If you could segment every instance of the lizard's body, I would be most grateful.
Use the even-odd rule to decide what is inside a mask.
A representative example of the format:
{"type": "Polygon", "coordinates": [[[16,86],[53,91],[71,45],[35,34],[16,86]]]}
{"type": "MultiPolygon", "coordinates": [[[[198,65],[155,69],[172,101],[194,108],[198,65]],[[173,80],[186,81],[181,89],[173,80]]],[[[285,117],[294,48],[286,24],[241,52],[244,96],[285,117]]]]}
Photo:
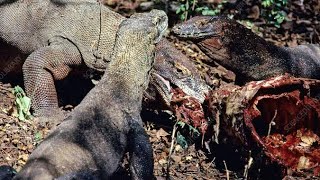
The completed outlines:
{"type": "Polygon", "coordinates": [[[181,37],[191,39],[197,43],[202,51],[211,58],[227,68],[233,71],[237,74],[236,80],[241,84],[254,80],[260,80],[272,77],[286,73],[299,77],[312,78],[320,79],[320,45],[301,45],[293,48],[279,47],[265,40],[235,21],[224,18],[204,16],[199,16],[177,25],[173,29],[174,33],[181,37]]]}
{"type": "Polygon", "coordinates": [[[23,65],[23,71],[25,87],[28,95],[32,98],[33,102],[32,106],[40,115],[53,113],[51,111],[58,108],[58,103],[57,96],[54,84],[54,80],[60,80],[66,77],[73,68],[84,64],[89,67],[99,71],[104,71],[111,54],[119,24],[126,18],[95,2],[85,1],[77,1],[79,2],[56,0],[27,0],[9,1],[6,3],[0,2],[0,43],[5,43],[15,47],[24,54],[28,55],[23,65]]]}
{"type": "Polygon", "coordinates": [[[0,10],[1,14],[0,19],[0,38],[9,44],[19,48],[20,51],[26,54],[30,54],[39,49],[47,46],[51,43],[60,42],[66,39],[78,48],[87,65],[102,71],[105,69],[105,63],[95,66],[93,64],[96,59],[93,54],[96,49],[101,53],[106,53],[105,57],[109,58],[114,44],[115,35],[119,25],[125,18],[119,14],[95,2],[86,1],[58,3],[60,1],[40,0],[31,0],[29,1],[23,0],[11,4],[0,6],[0,10]]]}
{"type": "Polygon", "coordinates": [[[167,26],[167,15],[162,11],[155,10],[148,13],[134,15],[122,23],[116,38],[116,43],[114,47],[109,69],[104,75],[99,83],[93,88],[79,105],[74,110],[71,115],[56,128],[32,153],[27,163],[14,179],[39,179],[43,180],[56,178],[65,175],[67,180],[70,174],[80,172],[98,172],[99,177],[105,179],[110,179],[112,175],[117,169],[126,150],[130,152],[130,168],[132,179],[152,179],[153,175],[153,160],[152,149],[146,133],[142,125],[140,114],[142,99],[142,94],[148,84],[149,73],[154,60],[154,54],[155,44],[162,35],[167,26]]]}
{"type": "MultiPolygon", "coordinates": [[[[91,1],[51,0],[0,0],[0,48],[4,47],[6,56],[0,56],[0,80],[1,78],[1,71],[5,75],[9,72],[19,70],[23,63],[23,72],[26,91],[28,96],[32,98],[32,107],[38,115],[52,115],[58,108],[58,100],[54,84],[54,80],[60,80],[66,77],[72,69],[83,64],[95,70],[104,71],[108,63],[114,43],[116,33],[119,25],[125,18],[103,6],[91,1]],[[18,58],[14,58],[18,53],[25,52],[18,58]]],[[[182,62],[178,64],[182,66],[189,60],[181,53],[177,53],[175,48],[170,44],[160,45],[157,49],[159,55],[157,56],[155,73],[161,76],[171,76],[168,80],[173,84],[179,87],[188,94],[195,96],[202,102],[204,99],[204,92],[200,92],[200,88],[210,89],[205,83],[200,81],[200,77],[196,76],[193,70],[191,74],[187,75],[178,72],[175,67],[170,64],[177,59],[182,62]],[[163,47],[170,50],[163,56],[163,47]]],[[[160,92],[164,99],[171,99],[165,92],[160,92]]],[[[184,68],[189,69],[195,69],[195,65],[191,64],[184,68]]],[[[165,84],[159,82],[160,86],[165,84]]],[[[150,83],[158,83],[153,81],[150,83]]]]}

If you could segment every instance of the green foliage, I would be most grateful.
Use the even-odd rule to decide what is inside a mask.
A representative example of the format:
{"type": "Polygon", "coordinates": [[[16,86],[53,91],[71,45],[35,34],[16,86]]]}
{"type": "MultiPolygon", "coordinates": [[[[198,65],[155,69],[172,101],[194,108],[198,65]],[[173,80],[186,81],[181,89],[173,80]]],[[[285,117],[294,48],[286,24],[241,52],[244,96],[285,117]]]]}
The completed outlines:
{"type": "Polygon", "coordinates": [[[181,136],[181,134],[178,130],[177,134],[177,138],[175,139],[177,139],[177,143],[183,148],[186,149],[188,147],[188,143],[186,139],[182,134],[181,136]]]}
{"type": "Polygon", "coordinates": [[[43,138],[41,132],[37,132],[34,136],[34,140],[37,145],[43,138]]]}
{"type": "Polygon", "coordinates": [[[22,121],[30,119],[32,117],[30,111],[31,103],[31,99],[28,97],[26,95],[22,88],[19,86],[15,86],[13,90],[13,93],[15,96],[16,97],[15,104],[17,106],[18,114],[16,116],[20,119],[18,120],[22,120],[22,121]]]}
{"type": "Polygon", "coordinates": [[[192,134],[192,135],[199,136],[200,134],[198,130],[192,126],[181,121],[178,121],[177,124],[182,128],[184,128],[186,124],[188,126],[189,130],[192,134]]]}
{"type": "Polygon", "coordinates": [[[269,24],[272,24],[278,28],[279,28],[282,23],[286,20],[287,14],[281,9],[284,9],[288,4],[288,0],[262,0],[261,3],[262,7],[264,8],[262,11],[262,16],[267,20],[269,24]]]}
{"type": "Polygon", "coordinates": [[[211,8],[207,6],[201,4],[196,0],[179,0],[181,4],[180,5],[176,12],[176,14],[179,14],[181,20],[186,20],[190,15],[194,15],[197,14],[214,16],[220,14],[223,7],[226,2],[228,1],[224,0],[220,3],[214,8],[211,8]]]}
{"type": "MultiPolygon", "coordinates": [[[[197,137],[200,135],[200,134],[198,130],[192,126],[181,121],[179,121],[176,123],[181,129],[179,130],[183,130],[184,128],[188,128],[187,131],[192,135],[190,136],[197,137]]],[[[187,148],[189,143],[188,144],[187,138],[180,133],[180,131],[177,131],[177,135],[176,136],[177,142],[180,146],[184,148],[184,149],[187,148]]],[[[189,137],[188,134],[187,137],[189,137]]]]}

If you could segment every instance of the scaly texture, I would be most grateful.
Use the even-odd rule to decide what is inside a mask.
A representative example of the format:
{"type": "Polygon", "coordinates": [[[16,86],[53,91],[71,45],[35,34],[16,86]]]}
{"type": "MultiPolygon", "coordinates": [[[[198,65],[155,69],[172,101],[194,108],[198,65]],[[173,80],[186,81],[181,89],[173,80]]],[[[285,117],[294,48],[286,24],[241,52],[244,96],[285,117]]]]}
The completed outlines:
{"type": "Polygon", "coordinates": [[[236,80],[238,84],[243,84],[249,81],[256,80],[261,80],[283,74],[288,73],[297,77],[313,78],[320,79],[320,47],[317,45],[303,45],[292,48],[280,47],[276,46],[253,33],[253,32],[235,21],[226,18],[205,16],[199,16],[177,25],[173,28],[173,32],[180,37],[191,39],[196,42],[204,53],[219,63],[237,74],[236,80]]]}
{"type": "MultiPolygon", "coordinates": [[[[165,83],[158,83],[163,79],[178,87],[184,91],[188,95],[196,98],[202,103],[205,98],[205,94],[211,89],[201,78],[201,76],[197,68],[188,58],[188,57],[181,52],[175,49],[173,44],[166,39],[162,39],[156,46],[156,55],[155,64],[153,68],[154,72],[160,76],[154,75],[152,77],[153,80],[157,80],[152,84],[157,84],[160,86],[165,83]]],[[[159,89],[165,89],[164,87],[159,89]]],[[[167,96],[162,95],[166,98],[167,96]]]]}
{"type": "Polygon", "coordinates": [[[32,106],[35,111],[41,115],[50,113],[54,109],[58,109],[58,103],[57,96],[54,84],[54,80],[58,80],[62,79],[68,75],[72,68],[84,64],[96,70],[104,71],[111,54],[114,45],[115,37],[119,25],[125,18],[103,6],[91,1],[70,1],[56,0],[52,1],[46,0],[22,0],[12,1],[9,0],[5,1],[0,1],[0,41],[15,47],[22,53],[28,55],[23,67],[23,72],[26,91],[33,101],[32,106]]]}
{"type": "Polygon", "coordinates": [[[140,14],[136,14],[121,23],[120,28],[117,34],[112,56],[108,71],[104,75],[98,85],[92,89],[80,104],[75,109],[69,117],[64,121],[34,150],[25,166],[14,179],[51,179],[59,177],[67,179],[72,177],[76,179],[84,176],[83,172],[88,173],[95,177],[103,179],[110,179],[118,167],[120,162],[124,155],[127,149],[130,154],[130,171],[133,179],[152,179],[153,175],[153,158],[151,145],[147,135],[142,126],[142,121],[140,115],[142,96],[142,92],[147,88],[149,73],[154,60],[155,43],[158,42],[167,26],[167,15],[162,11],[154,10],[149,13],[140,14]]]}
{"type": "MultiPolygon", "coordinates": [[[[95,70],[104,71],[107,66],[109,61],[117,30],[119,25],[125,18],[103,6],[99,6],[99,4],[88,0],[74,1],[68,0],[5,0],[0,2],[0,48],[1,53],[6,55],[0,57],[0,79],[4,76],[6,76],[13,72],[19,72],[24,61],[23,69],[24,81],[27,95],[32,98],[32,107],[37,115],[43,116],[58,115],[58,100],[56,91],[54,81],[63,79],[68,75],[71,70],[83,64],[95,70]]],[[[152,74],[155,75],[151,83],[156,86],[161,88],[167,90],[161,79],[165,79],[174,85],[179,87],[189,95],[194,96],[202,102],[204,98],[202,90],[210,89],[204,83],[200,81],[196,71],[195,65],[188,63],[189,59],[165,41],[157,47],[158,54],[155,69],[152,74]],[[178,64],[180,68],[185,69],[192,73],[185,76],[185,71],[181,72],[172,64],[178,64]]],[[[160,88],[157,88],[162,99],[171,100],[170,92],[162,93],[160,88]]]]}

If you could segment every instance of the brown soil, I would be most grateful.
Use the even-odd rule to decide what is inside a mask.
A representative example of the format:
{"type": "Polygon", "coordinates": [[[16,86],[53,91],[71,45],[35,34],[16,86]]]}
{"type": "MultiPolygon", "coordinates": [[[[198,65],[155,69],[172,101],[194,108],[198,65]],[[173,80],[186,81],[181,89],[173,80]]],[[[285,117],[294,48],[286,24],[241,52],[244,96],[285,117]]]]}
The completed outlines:
{"type": "MultiPolygon", "coordinates": [[[[168,113],[163,113],[165,118],[145,115],[146,125],[146,129],[150,137],[154,152],[154,163],[155,167],[154,174],[157,179],[165,179],[169,173],[171,179],[227,179],[227,175],[231,179],[240,179],[245,167],[236,167],[237,162],[231,161],[223,161],[223,158],[216,157],[215,153],[211,152],[209,147],[205,144],[201,145],[201,137],[194,138],[188,141],[189,145],[185,150],[174,141],[172,146],[172,133],[174,128],[174,124],[168,113]],[[237,169],[237,173],[227,170],[228,169],[237,169]],[[171,158],[168,158],[170,153],[170,148],[172,150],[171,158]]],[[[21,121],[14,117],[16,110],[14,103],[15,98],[10,84],[2,84],[0,81],[0,165],[9,165],[18,170],[24,165],[32,151],[48,133],[51,129],[50,125],[39,125],[35,120],[21,121]]],[[[266,39],[279,45],[290,46],[307,43],[319,43],[320,23],[320,2],[316,0],[305,1],[303,6],[299,5],[299,1],[293,1],[288,10],[289,18],[293,21],[283,24],[280,29],[267,25],[262,17],[252,18],[253,8],[258,3],[254,1],[246,1],[242,7],[241,14],[235,14],[235,19],[250,19],[256,25],[260,27],[259,32],[266,39]]],[[[175,44],[177,48],[186,54],[198,64],[198,68],[214,77],[211,83],[215,83],[215,78],[224,83],[232,83],[235,75],[218,65],[209,68],[205,63],[207,58],[195,45],[190,42],[182,42],[173,37],[169,37],[175,44]]],[[[138,8],[141,1],[127,1],[111,0],[107,2],[126,14],[130,14],[138,8]]],[[[223,10],[223,13],[231,13],[235,11],[235,4],[223,10]]],[[[205,1],[210,4],[213,1],[205,1]]],[[[228,157],[228,154],[223,155],[228,157]]]]}

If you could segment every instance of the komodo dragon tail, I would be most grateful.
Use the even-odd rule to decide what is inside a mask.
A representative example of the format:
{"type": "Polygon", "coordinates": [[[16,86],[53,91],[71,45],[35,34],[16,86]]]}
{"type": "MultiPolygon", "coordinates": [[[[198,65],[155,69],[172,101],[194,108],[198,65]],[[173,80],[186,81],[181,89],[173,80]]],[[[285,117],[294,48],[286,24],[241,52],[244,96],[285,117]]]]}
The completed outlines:
{"type": "Polygon", "coordinates": [[[153,174],[153,170],[154,166],[153,161],[153,152],[152,147],[149,140],[149,137],[146,132],[142,125],[137,121],[134,120],[130,122],[130,129],[128,139],[128,149],[130,157],[130,166],[131,178],[136,180],[139,179],[152,179],[154,178],[149,176],[153,174]]]}
{"type": "MultiPolygon", "coordinates": [[[[75,172],[56,178],[56,180],[75,180],[73,179],[80,180],[98,180],[100,179],[98,175],[99,172],[97,171],[78,171],[80,172],[75,172]]],[[[2,165],[4,166],[0,166],[0,180],[12,180],[17,173],[17,171],[11,167],[6,165],[2,165]]]]}

